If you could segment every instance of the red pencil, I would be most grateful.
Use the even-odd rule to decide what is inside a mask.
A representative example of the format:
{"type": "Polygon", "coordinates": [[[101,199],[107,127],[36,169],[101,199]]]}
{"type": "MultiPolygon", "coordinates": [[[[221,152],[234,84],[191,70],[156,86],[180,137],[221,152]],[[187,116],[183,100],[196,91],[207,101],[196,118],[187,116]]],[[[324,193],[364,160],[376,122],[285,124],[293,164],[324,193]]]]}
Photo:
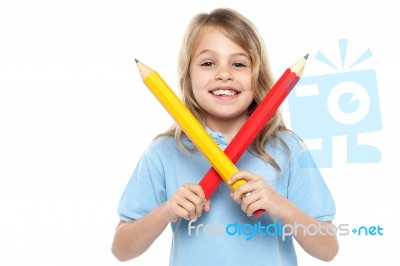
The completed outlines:
{"type": "MultiPolygon", "coordinates": [[[[308,54],[288,68],[270,90],[239,131],[224,151],[226,155],[230,158],[233,163],[236,163],[265,125],[273,115],[290,92],[294,87],[300,78],[304,68],[308,55],[308,54]]],[[[208,200],[218,187],[222,179],[212,167],[210,169],[199,183],[203,189],[207,200],[208,200]]],[[[259,217],[265,210],[258,210],[252,214],[256,217],[259,217]]]]}

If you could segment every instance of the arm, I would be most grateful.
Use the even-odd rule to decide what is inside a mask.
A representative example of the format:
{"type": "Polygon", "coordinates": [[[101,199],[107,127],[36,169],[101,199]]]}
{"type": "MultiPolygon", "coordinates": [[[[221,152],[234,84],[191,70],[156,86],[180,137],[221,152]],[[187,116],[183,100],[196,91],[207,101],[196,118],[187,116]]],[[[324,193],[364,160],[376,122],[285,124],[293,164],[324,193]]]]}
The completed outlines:
{"type": "Polygon", "coordinates": [[[177,220],[181,217],[187,220],[195,219],[201,216],[203,209],[209,211],[209,202],[205,205],[205,197],[202,188],[196,184],[186,184],[179,188],[177,192],[166,202],[162,204],[146,215],[139,219],[128,222],[120,221],[117,227],[112,245],[112,252],[117,259],[121,261],[126,261],[134,258],[145,252],[164,230],[169,223],[177,220]]]}
{"type": "Polygon", "coordinates": [[[325,261],[332,261],[337,254],[339,249],[337,237],[334,229],[330,226],[331,222],[321,222],[303,212],[287,199],[281,196],[282,200],[281,208],[284,210],[277,218],[281,220],[285,224],[290,224],[294,228],[298,225],[304,225],[307,229],[307,226],[314,225],[316,226],[309,227],[313,235],[305,234],[303,227],[297,226],[297,231],[294,237],[299,244],[307,253],[316,258],[325,261]],[[319,232],[314,235],[314,228],[319,228],[319,232]]]}
{"type": "Polygon", "coordinates": [[[161,205],[150,213],[137,220],[128,222],[120,221],[117,227],[112,245],[112,252],[117,259],[121,261],[126,261],[134,258],[140,255],[146,251],[154,241],[164,230],[169,223],[161,215],[163,206],[161,205]]]}
{"type": "Polygon", "coordinates": [[[314,225],[321,229],[321,233],[314,235],[304,235],[304,231],[302,227],[298,226],[296,234],[294,236],[299,245],[308,253],[314,257],[324,261],[329,261],[333,259],[338,252],[338,243],[336,235],[332,232],[327,232],[325,227],[329,225],[329,222],[321,222],[303,212],[287,199],[275,191],[260,177],[244,171],[240,171],[231,178],[230,183],[234,183],[241,178],[249,182],[241,186],[235,191],[232,194],[233,199],[241,205],[242,209],[249,216],[258,209],[262,209],[269,213],[270,216],[279,220],[285,224],[290,224],[294,229],[296,225],[303,225],[307,228],[307,226],[314,225]],[[242,199],[242,195],[245,195],[250,192],[252,193],[242,199]]]}

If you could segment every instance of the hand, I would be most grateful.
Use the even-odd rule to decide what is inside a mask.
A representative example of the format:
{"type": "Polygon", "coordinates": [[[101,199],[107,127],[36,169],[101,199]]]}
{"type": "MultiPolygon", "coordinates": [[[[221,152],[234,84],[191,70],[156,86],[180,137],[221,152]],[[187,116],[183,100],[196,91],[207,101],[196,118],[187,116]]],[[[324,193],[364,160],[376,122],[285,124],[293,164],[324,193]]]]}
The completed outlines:
{"type": "Polygon", "coordinates": [[[176,192],[164,205],[164,216],[168,222],[172,222],[176,221],[180,217],[181,217],[187,220],[193,220],[199,218],[204,210],[209,212],[210,205],[210,201],[206,201],[205,196],[203,190],[201,186],[196,184],[185,184],[179,188],[176,192]]]}
{"type": "Polygon", "coordinates": [[[240,171],[231,177],[231,178],[227,183],[232,184],[241,179],[245,180],[248,182],[240,186],[233,192],[231,194],[232,198],[239,204],[240,204],[243,211],[247,213],[247,216],[251,216],[255,211],[260,209],[264,210],[269,213],[271,217],[277,218],[279,217],[285,203],[286,199],[278,193],[261,177],[245,171],[240,171]]]}

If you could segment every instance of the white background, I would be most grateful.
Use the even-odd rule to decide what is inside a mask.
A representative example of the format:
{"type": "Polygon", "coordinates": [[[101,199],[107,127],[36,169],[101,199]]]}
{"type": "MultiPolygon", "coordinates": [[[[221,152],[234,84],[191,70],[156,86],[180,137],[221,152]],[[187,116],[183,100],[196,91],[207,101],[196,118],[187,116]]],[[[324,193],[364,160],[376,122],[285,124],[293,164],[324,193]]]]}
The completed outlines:
{"type": "MultiPolygon", "coordinates": [[[[233,8],[245,15],[257,26],[265,41],[274,73],[278,77],[287,66],[308,52],[311,56],[303,76],[335,72],[313,58],[319,50],[335,63],[340,64],[337,39],[349,39],[349,54],[355,59],[369,47],[374,55],[357,69],[376,69],[383,125],[382,131],[361,135],[359,141],[378,147],[382,154],[381,164],[346,164],[346,137],[334,137],[334,164],[332,169],[321,169],[335,199],[337,207],[336,223],[346,223],[352,226],[380,226],[384,228],[384,236],[340,236],[340,253],[330,265],[393,265],[399,261],[398,242],[399,201],[397,164],[398,142],[399,85],[397,70],[400,44],[398,40],[399,10],[396,1],[287,1],[181,1],[104,1],[100,0],[36,1],[0,0],[0,265],[120,265],[110,252],[114,229],[118,222],[116,210],[120,196],[140,155],[156,134],[168,128],[174,122],[142,83],[133,58],[138,58],[158,71],[172,88],[176,88],[177,54],[184,31],[190,19],[199,12],[225,6],[233,8]]],[[[126,264],[131,265],[168,265],[171,232],[168,229],[145,254],[126,264]]],[[[298,248],[299,265],[324,265],[311,257],[298,248]]],[[[290,119],[285,101],[283,106],[285,118],[290,119]]]]}

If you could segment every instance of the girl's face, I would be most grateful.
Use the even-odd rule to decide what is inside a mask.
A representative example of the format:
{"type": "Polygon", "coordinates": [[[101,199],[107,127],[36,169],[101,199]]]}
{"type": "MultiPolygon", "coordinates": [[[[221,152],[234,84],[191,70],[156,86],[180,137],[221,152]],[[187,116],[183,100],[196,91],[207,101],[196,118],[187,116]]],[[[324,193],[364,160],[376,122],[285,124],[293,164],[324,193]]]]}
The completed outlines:
{"type": "Polygon", "coordinates": [[[209,27],[203,34],[191,60],[190,74],[194,96],[198,104],[204,109],[205,113],[204,119],[208,126],[218,123],[218,121],[227,121],[240,120],[244,123],[248,117],[248,109],[254,97],[251,87],[251,62],[248,54],[243,48],[229,39],[217,28],[209,27]]]}

